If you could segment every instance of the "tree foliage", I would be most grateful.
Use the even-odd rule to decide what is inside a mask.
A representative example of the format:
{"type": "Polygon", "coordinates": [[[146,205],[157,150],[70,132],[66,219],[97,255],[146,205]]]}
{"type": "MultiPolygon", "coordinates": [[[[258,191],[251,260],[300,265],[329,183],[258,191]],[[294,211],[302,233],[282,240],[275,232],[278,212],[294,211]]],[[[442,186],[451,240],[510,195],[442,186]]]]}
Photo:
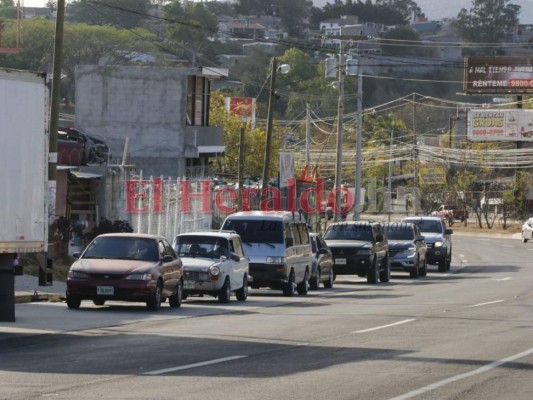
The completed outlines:
{"type": "Polygon", "coordinates": [[[173,51],[179,54],[183,53],[186,58],[194,60],[203,55],[203,50],[209,47],[210,41],[217,31],[218,25],[217,17],[206,8],[202,3],[190,2],[185,2],[182,4],[178,1],[174,1],[162,7],[164,16],[169,22],[166,35],[166,46],[173,51]]]}
{"type": "Polygon", "coordinates": [[[504,37],[506,31],[517,24],[521,6],[510,3],[511,0],[472,0],[472,6],[468,12],[465,8],[462,8],[453,24],[458,35],[466,41],[477,43],[499,43],[504,37]]]}
{"type": "Polygon", "coordinates": [[[133,28],[141,26],[145,20],[151,5],[150,0],[99,0],[99,2],[82,0],[75,0],[67,5],[65,11],[65,20],[74,23],[84,23],[90,25],[108,25],[120,28],[133,28]]]}

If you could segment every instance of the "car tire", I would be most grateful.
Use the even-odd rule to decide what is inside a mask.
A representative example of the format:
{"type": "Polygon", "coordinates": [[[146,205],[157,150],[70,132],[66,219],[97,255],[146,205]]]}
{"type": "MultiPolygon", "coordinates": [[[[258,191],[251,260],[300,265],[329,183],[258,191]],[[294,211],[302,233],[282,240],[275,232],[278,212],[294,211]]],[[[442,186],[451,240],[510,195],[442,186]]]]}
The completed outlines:
{"type": "Polygon", "coordinates": [[[522,241],[523,243],[527,243],[528,239],[526,238],[525,237],[523,231],[522,233],[522,241]]]}
{"type": "Polygon", "coordinates": [[[248,279],[246,273],[243,278],[243,284],[241,288],[236,291],[236,297],[238,301],[246,301],[248,294],[248,279]]]}
{"type": "Polygon", "coordinates": [[[445,258],[441,260],[439,260],[438,265],[438,272],[446,272],[446,269],[447,259],[445,258]]]}
{"type": "Polygon", "coordinates": [[[384,258],[383,262],[384,266],[383,267],[383,271],[380,271],[379,276],[380,282],[384,282],[385,283],[390,281],[391,271],[390,263],[388,255],[384,258]]]}
{"type": "Polygon", "coordinates": [[[414,267],[414,270],[410,272],[410,278],[415,279],[417,279],[420,275],[420,259],[418,256],[417,261],[414,267]]]}
{"type": "Polygon", "coordinates": [[[451,268],[451,260],[452,256],[450,252],[450,255],[447,257],[446,262],[446,271],[449,271],[451,268]]]}
{"type": "Polygon", "coordinates": [[[324,287],[329,289],[333,287],[334,279],[335,281],[335,276],[332,268],[330,271],[330,273],[327,281],[324,282],[324,287]]]}
{"type": "Polygon", "coordinates": [[[146,303],[148,310],[155,311],[159,310],[161,308],[162,296],[162,283],[159,281],[156,286],[154,293],[150,295],[146,302],[146,303]]]}
{"type": "Polygon", "coordinates": [[[371,268],[368,270],[367,275],[367,283],[371,284],[375,284],[378,282],[379,274],[377,260],[378,259],[374,258],[371,268]]]}
{"type": "Polygon", "coordinates": [[[101,306],[105,305],[105,300],[101,299],[96,299],[92,301],[95,306],[101,306]]]}
{"type": "Polygon", "coordinates": [[[293,297],[295,294],[294,276],[294,272],[291,270],[288,281],[284,284],[283,289],[283,295],[287,297],[293,297]]]}
{"type": "Polygon", "coordinates": [[[422,267],[423,268],[419,268],[419,276],[422,277],[426,277],[427,275],[427,260],[424,260],[422,267]]]}
{"type": "Polygon", "coordinates": [[[230,301],[231,295],[231,290],[229,278],[227,277],[225,280],[224,284],[220,290],[218,296],[218,301],[221,303],[227,303],[230,301]]]}
{"type": "Polygon", "coordinates": [[[76,297],[67,295],[66,298],[66,302],[69,309],[79,309],[79,308],[81,304],[81,299],[76,297]]]}
{"type": "Polygon", "coordinates": [[[183,290],[182,296],[182,300],[186,300],[188,297],[188,293],[184,291],[183,290]]]}
{"type": "Polygon", "coordinates": [[[181,281],[180,281],[177,287],[176,292],[173,296],[169,297],[169,306],[172,308],[177,308],[181,307],[183,298],[183,285],[181,281]]]}
{"type": "Polygon", "coordinates": [[[309,282],[309,286],[311,290],[317,290],[319,289],[321,274],[320,275],[320,270],[318,267],[315,276],[310,278],[309,282]]]}
{"type": "Polygon", "coordinates": [[[307,295],[309,286],[309,273],[307,269],[306,270],[304,275],[304,279],[297,285],[297,291],[299,295],[307,295]]]}

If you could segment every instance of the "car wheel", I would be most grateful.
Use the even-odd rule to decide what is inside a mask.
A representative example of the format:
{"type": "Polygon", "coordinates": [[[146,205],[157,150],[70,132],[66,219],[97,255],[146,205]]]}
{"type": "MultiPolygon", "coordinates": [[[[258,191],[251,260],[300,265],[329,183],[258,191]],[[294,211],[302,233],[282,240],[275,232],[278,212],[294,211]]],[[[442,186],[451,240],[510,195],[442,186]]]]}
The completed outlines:
{"type": "Polygon", "coordinates": [[[390,281],[391,271],[390,263],[388,255],[384,258],[383,262],[384,266],[384,270],[380,272],[379,277],[381,282],[385,282],[385,283],[390,281]]]}
{"type": "Polygon", "coordinates": [[[105,300],[101,299],[95,299],[94,301],[93,299],[93,304],[97,306],[103,306],[105,304],[105,300]]]}
{"type": "Polygon", "coordinates": [[[317,290],[319,289],[321,273],[320,275],[320,269],[318,268],[314,277],[311,277],[310,281],[309,279],[309,285],[311,290],[317,290]]]}
{"type": "Polygon", "coordinates": [[[161,305],[162,297],[162,283],[158,282],[155,289],[154,293],[147,299],[146,304],[147,304],[147,308],[152,311],[156,311],[160,309],[161,305]]]}
{"type": "Polygon", "coordinates": [[[218,296],[218,301],[221,303],[227,303],[230,301],[231,293],[229,278],[227,277],[225,280],[223,287],[220,290],[218,296]]]}
{"type": "Polygon", "coordinates": [[[451,260],[452,256],[451,254],[447,257],[446,262],[446,271],[449,271],[451,268],[451,260]]]}
{"type": "Polygon", "coordinates": [[[177,287],[176,292],[173,296],[169,297],[169,306],[172,308],[177,308],[181,307],[182,302],[183,298],[183,285],[181,281],[180,281],[177,287]]]}
{"type": "Polygon", "coordinates": [[[422,267],[422,268],[419,269],[419,276],[421,277],[425,277],[427,274],[427,260],[424,260],[422,267]]]}
{"type": "Polygon", "coordinates": [[[80,307],[81,303],[81,299],[79,299],[79,298],[67,295],[66,298],[66,302],[69,309],[77,309],[80,307]]]}
{"type": "Polygon", "coordinates": [[[528,239],[524,237],[526,236],[524,234],[522,231],[522,241],[523,243],[527,243],[528,239]]]}
{"type": "Polygon", "coordinates": [[[417,279],[420,275],[420,259],[418,256],[417,261],[414,267],[414,270],[410,272],[410,278],[417,279]]]}
{"type": "Polygon", "coordinates": [[[447,261],[445,257],[444,259],[440,260],[439,259],[438,266],[438,271],[441,272],[445,272],[446,270],[446,265],[447,261]]]}
{"type": "Polygon", "coordinates": [[[236,291],[236,297],[238,301],[246,301],[248,294],[248,280],[247,275],[244,275],[243,280],[243,284],[241,288],[236,291]]]}
{"type": "Polygon", "coordinates": [[[294,277],[294,273],[291,269],[290,275],[289,273],[289,278],[288,282],[284,284],[283,289],[283,295],[289,297],[293,297],[295,293],[294,277]]]}
{"type": "Polygon", "coordinates": [[[332,269],[331,268],[328,280],[324,282],[324,287],[329,289],[333,287],[333,285],[335,278],[334,274],[332,269]]]}
{"type": "Polygon", "coordinates": [[[298,284],[297,286],[297,290],[299,295],[307,295],[308,291],[309,279],[309,273],[307,269],[306,268],[303,281],[298,284]]]}
{"type": "Polygon", "coordinates": [[[371,268],[368,270],[367,275],[367,283],[372,284],[373,284],[377,283],[379,274],[377,260],[378,259],[374,258],[371,268]]]}

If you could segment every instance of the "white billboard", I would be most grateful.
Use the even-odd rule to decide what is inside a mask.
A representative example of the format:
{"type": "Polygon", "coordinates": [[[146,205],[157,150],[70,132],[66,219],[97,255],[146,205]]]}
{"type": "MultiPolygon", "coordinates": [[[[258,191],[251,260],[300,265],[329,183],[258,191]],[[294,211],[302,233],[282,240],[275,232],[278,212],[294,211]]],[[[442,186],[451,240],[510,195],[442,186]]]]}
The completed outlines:
{"type": "Polygon", "coordinates": [[[467,139],[473,141],[533,141],[533,110],[515,109],[474,109],[469,111],[468,116],[468,126],[467,139]]]}

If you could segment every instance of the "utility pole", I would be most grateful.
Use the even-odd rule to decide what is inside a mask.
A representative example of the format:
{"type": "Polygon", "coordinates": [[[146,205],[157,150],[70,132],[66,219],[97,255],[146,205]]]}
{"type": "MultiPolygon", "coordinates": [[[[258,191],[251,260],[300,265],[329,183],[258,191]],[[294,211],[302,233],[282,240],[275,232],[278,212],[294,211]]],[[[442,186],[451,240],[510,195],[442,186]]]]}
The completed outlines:
{"type": "Polygon", "coordinates": [[[49,222],[47,253],[44,258],[44,262],[39,263],[39,285],[44,286],[48,285],[48,276],[47,272],[52,265],[52,260],[54,256],[54,231],[53,226],[55,222],[55,202],[57,166],[58,156],[57,149],[59,117],[60,93],[61,74],[63,63],[63,32],[64,20],[65,0],[58,0],[57,5],[54,45],[53,68],[50,116],[48,157],[48,172],[49,202],[48,206],[53,217],[49,222]]]}
{"type": "Polygon", "coordinates": [[[342,163],[343,139],[344,97],[344,79],[345,69],[343,40],[340,40],[340,47],[338,71],[338,87],[339,95],[338,99],[337,136],[336,159],[335,190],[336,190],[334,216],[334,221],[339,221],[340,217],[341,197],[341,190],[342,181],[341,183],[342,163]]]}
{"type": "Polygon", "coordinates": [[[393,153],[392,148],[393,150],[393,129],[391,129],[390,132],[390,144],[389,155],[388,176],[388,200],[389,204],[388,217],[388,222],[392,221],[391,220],[392,204],[392,182],[391,184],[392,176],[392,171],[393,153]]]}
{"type": "Polygon", "coordinates": [[[272,131],[273,115],[276,98],[275,91],[276,74],[278,67],[278,63],[276,58],[273,58],[271,62],[270,82],[269,101],[268,107],[267,122],[266,139],[264,160],[262,189],[261,194],[261,198],[266,197],[265,190],[268,187],[271,151],[272,131]]]}
{"type": "Polygon", "coordinates": [[[242,190],[244,179],[244,153],[245,128],[241,126],[240,133],[239,149],[238,168],[238,179],[239,191],[238,206],[239,210],[242,210],[242,190]]]}
{"type": "Polygon", "coordinates": [[[356,167],[355,190],[355,203],[353,220],[359,220],[362,211],[361,196],[361,185],[362,153],[362,97],[363,93],[362,88],[363,83],[362,72],[362,67],[359,55],[357,57],[358,64],[357,69],[358,75],[357,84],[357,128],[356,151],[356,167]]]}
{"type": "Polygon", "coordinates": [[[306,153],[305,162],[307,166],[309,166],[311,161],[310,160],[311,132],[311,122],[310,107],[309,103],[307,103],[306,110],[306,153]]]}
{"type": "Polygon", "coordinates": [[[417,215],[417,209],[416,204],[419,196],[418,195],[418,146],[417,141],[416,118],[416,93],[413,93],[412,113],[413,135],[413,149],[414,171],[414,182],[413,205],[413,211],[414,215],[417,215]]]}

